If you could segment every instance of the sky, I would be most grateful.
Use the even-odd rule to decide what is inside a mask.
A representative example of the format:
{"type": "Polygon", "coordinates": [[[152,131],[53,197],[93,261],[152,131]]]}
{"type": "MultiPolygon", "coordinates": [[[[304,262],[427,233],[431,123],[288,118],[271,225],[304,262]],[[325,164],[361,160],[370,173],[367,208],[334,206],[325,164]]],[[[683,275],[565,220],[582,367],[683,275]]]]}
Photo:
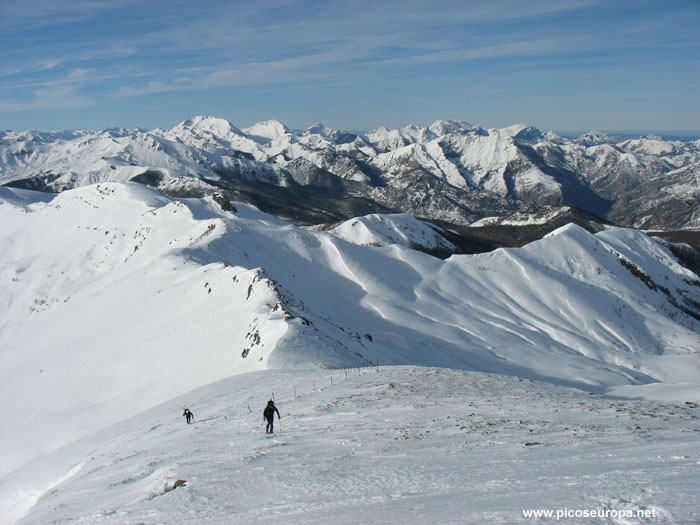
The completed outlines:
{"type": "Polygon", "coordinates": [[[0,129],[26,130],[99,129],[110,127],[168,128],[196,115],[213,115],[243,127],[274,118],[292,128],[303,129],[319,122],[336,129],[356,130],[429,124],[438,119],[462,120],[488,128],[524,123],[546,130],[699,130],[700,121],[700,0],[581,0],[407,1],[324,0],[188,1],[179,0],[0,0],[0,129]]]}

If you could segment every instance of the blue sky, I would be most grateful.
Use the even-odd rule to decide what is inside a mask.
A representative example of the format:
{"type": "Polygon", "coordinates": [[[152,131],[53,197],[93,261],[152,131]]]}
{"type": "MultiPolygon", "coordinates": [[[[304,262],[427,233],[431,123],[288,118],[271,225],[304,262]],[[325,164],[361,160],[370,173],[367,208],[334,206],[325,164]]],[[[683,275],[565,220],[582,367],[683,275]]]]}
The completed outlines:
{"type": "Polygon", "coordinates": [[[430,123],[439,118],[463,120],[490,128],[525,122],[545,130],[700,130],[700,0],[629,1],[561,0],[428,1],[356,0],[333,1],[111,0],[0,0],[0,130],[126,127],[170,127],[187,118],[202,114],[225,118],[242,128],[273,117],[296,129],[320,122],[337,129],[356,130],[430,123]]]}

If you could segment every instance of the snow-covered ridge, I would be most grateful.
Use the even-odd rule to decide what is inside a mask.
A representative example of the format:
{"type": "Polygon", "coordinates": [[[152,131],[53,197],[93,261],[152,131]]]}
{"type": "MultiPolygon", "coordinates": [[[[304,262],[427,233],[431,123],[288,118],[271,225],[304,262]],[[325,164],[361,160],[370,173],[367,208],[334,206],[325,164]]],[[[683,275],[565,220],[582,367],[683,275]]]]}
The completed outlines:
{"type": "Polygon", "coordinates": [[[130,412],[148,407],[155,399],[167,400],[174,389],[190,388],[230,375],[225,363],[231,359],[231,344],[239,357],[245,346],[260,349],[254,359],[241,361],[240,370],[265,368],[269,353],[286,330],[283,310],[273,312],[268,304],[277,298],[258,268],[238,268],[211,260],[210,264],[198,255],[213,240],[226,236],[225,212],[217,211],[214,201],[172,201],[140,185],[106,184],[58,194],[51,202],[17,206],[4,199],[0,207],[5,223],[1,242],[5,255],[1,268],[4,293],[0,308],[0,331],[5,354],[15,365],[13,374],[3,374],[3,395],[17,396],[24,400],[10,420],[17,418],[17,432],[3,434],[3,446],[14,452],[2,463],[5,470],[27,459],[22,451],[47,449],[36,440],[51,427],[53,448],[106,422],[126,417],[130,412]],[[75,423],[58,416],[71,406],[74,394],[65,388],[67,383],[81,384],[81,394],[89,399],[75,423]],[[225,323],[212,322],[211,308],[230,320],[225,323]],[[33,395],[25,383],[30,376],[38,381],[33,395]],[[246,334],[257,333],[265,326],[265,338],[252,340],[246,334]],[[151,382],[148,371],[156,365],[158,381],[151,382]],[[46,404],[45,391],[51,391],[53,404],[46,404]],[[23,440],[28,447],[20,449],[14,439],[23,440]],[[173,348],[182,353],[173,360],[173,348]],[[239,295],[240,303],[229,301],[239,295]],[[190,304],[182,310],[183,300],[190,304]]]}
{"type": "Polygon", "coordinates": [[[536,212],[518,212],[506,218],[494,217],[488,217],[470,224],[471,227],[478,227],[499,225],[504,226],[517,226],[540,225],[548,224],[557,218],[570,212],[572,208],[566,207],[559,208],[544,208],[536,212]]]}
{"type": "Polygon", "coordinates": [[[455,252],[455,247],[436,231],[435,227],[427,224],[407,214],[383,215],[374,214],[349,220],[329,230],[330,233],[345,240],[359,245],[380,247],[384,246],[397,245],[426,251],[441,250],[448,252],[455,252]]]}
{"type": "MultiPolygon", "coordinates": [[[[3,227],[1,330],[5,355],[15,364],[4,369],[3,398],[21,400],[25,409],[8,414],[10,428],[22,428],[22,436],[52,420],[41,397],[36,397],[30,377],[57,389],[76,373],[74,382],[83,383],[83,374],[106,379],[91,386],[91,398],[104,418],[106,396],[119,407],[110,417],[118,418],[146,399],[164,399],[179,380],[193,387],[187,368],[204,383],[235,373],[287,363],[352,363],[359,358],[374,361],[475,367],[495,371],[509,370],[534,377],[599,389],[629,383],[679,379],[665,367],[667,362],[686,362],[685,374],[694,377],[699,322],[676,310],[669,316],[669,297],[679,306],[698,294],[692,275],[673,262],[664,248],[635,231],[615,230],[594,236],[575,226],[560,230],[558,234],[519,250],[501,250],[479,256],[453,256],[445,262],[395,244],[383,250],[368,249],[324,233],[300,230],[238,203],[237,214],[222,211],[213,200],[172,200],[140,185],[105,184],[64,192],[49,202],[17,206],[18,197],[4,199],[1,208],[3,227]],[[157,369],[162,380],[128,387],[103,367],[106,354],[126,377],[140,377],[144,369],[157,369]],[[621,254],[655,283],[662,283],[668,294],[650,288],[620,263],[621,254]],[[278,344],[290,321],[307,335],[286,335],[301,343],[278,344]],[[85,364],[77,370],[70,365],[77,359],[85,364]]],[[[402,231],[407,217],[370,217],[361,224],[374,224],[373,240],[402,231]]],[[[68,435],[82,427],[66,425],[68,435]]]]}
{"type": "MultiPolygon", "coordinates": [[[[66,191],[48,200],[46,194],[0,187],[0,288],[0,339],[3,345],[0,391],[4,404],[4,429],[0,437],[0,501],[11,501],[16,493],[30,494],[65,476],[77,463],[41,474],[41,456],[198,387],[253,371],[323,369],[364,364],[431,366],[499,374],[605,393],[696,401],[700,372],[700,323],[696,309],[700,301],[700,282],[662,246],[639,231],[615,228],[593,235],[571,224],[526,247],[442,260],[405,247],[424,231],[407,216],[371,216],[357,221],[365,233],[340,236],[296,227],[241,203],[228,204],[222,196],[177,200],[139,184],[102,183],[66,191]],[[389,242],[400,231],[410,234],[380,248],[360,246],[367,237],[389,242]]],[[[139,488],[150,489],[176,472],[161,471],[139,488]]]]}

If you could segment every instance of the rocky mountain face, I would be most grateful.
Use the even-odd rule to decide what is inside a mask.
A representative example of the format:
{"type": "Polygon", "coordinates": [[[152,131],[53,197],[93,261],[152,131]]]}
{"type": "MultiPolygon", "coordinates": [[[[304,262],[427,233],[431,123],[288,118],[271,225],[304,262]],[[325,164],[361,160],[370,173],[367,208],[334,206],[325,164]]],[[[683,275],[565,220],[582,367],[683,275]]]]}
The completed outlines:
{"type": "Polygon", "coordinates": [[[201,196],[219,192],[228,199],[251,203],[261,209],[300,224],[334,223],[374,213],[405,213],[460,228],[487,217],[507,217],[514,213],[532,213],[544,207],[572,207],[619,225],[664,230],[700,229],[700,141],[683,142],[648,136],[625,141],[593,131],[573,140],[522,125],[489,130],[463,122],[438,121],[427,127],[413,126],[392,130],[381,128],[360,135],[331,129],[319,124],[304,131],[293,131],[277,121],[262,122],[242,130],[225,120],[211,117],[198,117],[184,121],[171,129],[46,132],[0,132],[0,184],[54,192],[103,181],[132,181],[158,188],[163,194],[177,196],[201,196]]]}

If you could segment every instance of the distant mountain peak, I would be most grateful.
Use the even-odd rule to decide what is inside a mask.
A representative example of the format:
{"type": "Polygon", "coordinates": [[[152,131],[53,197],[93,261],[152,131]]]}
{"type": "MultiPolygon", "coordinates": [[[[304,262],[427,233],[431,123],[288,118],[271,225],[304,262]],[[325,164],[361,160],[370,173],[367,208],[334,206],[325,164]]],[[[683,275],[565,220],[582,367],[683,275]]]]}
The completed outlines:
{"type": "Polygon", "coordinates": [[[292,133],[292,131],[280,121],[272,119],[267,121],[259,122],[250,127],[243,130],[246,134],[253,136],[269,139],[274,141],[292,133]]]}
{"type": "Polygon", "coordinates": [[[456,133],[463,133],[468,132],[474,129],[473,125],[467,122],[455,120],[444,120],[440,119],[431,124],[428,129],[438,136],[456,133]]]}
{"type": "Polygon", "coordinates": [[[604,132],[601,132],[596,130],[592,130],[582,135],[573,141],[585,146],[592,146],[606,144],[612,144],[616,142],[616,139],[610,135],[604,132]]]}
{"type": "Polygon", "coordinates": [[[189,129],[197,131],[206,131],[220,137],[224,137],[232,133],[242,135],[242,132],[230,122],[228,120],[211,116],[196,116],[180,123],[172,129],[189,129]]]}
{"type": "Polygon", "coordinates": [[[305,130],[305,133],[314,134],[318,134],[323,136],[327,136],[329,134],[336,130],[334,130],[321,123],[316,123],[305,130]]]}
{"type": "Polygon", "coordinates": [[[538,128],[525,124],[519,124],[503,128],[501,131],[505,134],[521,140],[530,141],[535,141],[542,140],[543,136],[541,132],[538,128]]]}

